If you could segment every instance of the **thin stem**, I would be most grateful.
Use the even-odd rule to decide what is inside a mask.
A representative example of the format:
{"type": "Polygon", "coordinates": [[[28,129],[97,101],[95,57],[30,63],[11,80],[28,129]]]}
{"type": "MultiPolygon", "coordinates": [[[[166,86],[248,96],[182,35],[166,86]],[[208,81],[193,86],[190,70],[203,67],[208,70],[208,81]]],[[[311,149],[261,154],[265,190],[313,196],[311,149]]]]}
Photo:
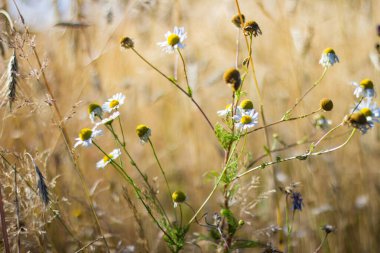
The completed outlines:
{"type": "Polygon", "coordinates": [[[177,48],[177,50],[179,54],[183,65],[183,69],[184,73],[187,86],[187,94],[190,96],[188,97],[192,97],[192,90],[189,83],[188,78],[186,67],[186,64],[183,56],[179,48],[177,48]]]}
{"type": "Polygon", "coordinates": [[[77,253],[81,252],[83,251],[90,246],[96,242],[103,239],[104,238],[100,237],[88,243],[76,251],[74,252],[77,253]]]}
{"type": "Polygon", "coordinates": [[[17,175],[17,171],[15,166],[13,166],[14,172],[14,184],[15,200],[16,218],[17,237],[17,252],[20,252],[21,248],[21,244],[20,231],[20,211],[18,193],[17,175]]]}
{"type": "Polygon", "coordinates": [[[10,247],[8,239],[7,224],[6,224],[4,208],[2,193],[2,186],[0,183],[0,217],[2,233],[3,240],[4,246],[4,250],[6,253],[10,253],[10,247]]]}
{"type": "Polygon", "coordinates": [[[262,164],[248,170],[236,176],[232,181],[236,180],[252,172],[260,169],[264,169],[265,167],[283,162],[297,159],[300,160],[304,160],[309,156],[315,156],[332,152],[337,150],[345,146],[351,139],[356,131],[356,129],[353,129],[347,140],[342,144],[338,146],[332,148],[317,152],[312,153],[308,153],[290,157],[277,159],[276,161],[266,162],[262,163],[262,164]]]}
{"type": "Polygon", "coordinates": [[[287,111],[283,117],[283,119],[288,117],[292,114],[291,113],[305,97],[321,82],[325,76],[327,72],[328,68],[324,68],[324,70],[322,74],[318,80],[303,94],[301,98],[297,99],[296,103],[295,103],[291,109],[287,111]]]}
{"type": "Polygon", "coordinates": [[[166,175],[162,167],[157,155],[153,144],[150,138],[148,138],[148,141],[152,149],[153,153],[158,165],[165,180],[165,181],[169,195],[169,197],[171,196],[172,192],[169,185],[166,175]]]}
{"type": "Polygon", "coordinates": [[[328,236],[328,233],[325,233],[325,235],[320,244],[314,252],[314,253],[318,253],[321,249],[328,236]]]}
{"type": "Polygon", "coordinates": [[[182,87],[178,85],[177,81],[176,81],[169,77],[152,64],[147,60],[139,53],[133,48],[132,47],[133,52],[141,59],[152,68],[156,71],[162,76],[170,82],[184,94],[191,99],[191,100],[197,108],[201,113],[213,131],[214,131],[214,129],[213,125],[205,113],[201,108],[199,105],[189,93],[185,91],[182,87]]]}
{"type": "MultiPolygon", "coordinates": [[[[215,184],[212,190],[209,194],[205,201],[203,203],[198,209],[188,223],[189,224],[191,224],[196,218],[196,217],[208,202],[209,200],[216,190],[228,167],[229,166],[225,166],[215,184]]],[[[225,164],[228,164],[229,160],[231,159],[232,155],[230,155],[225,164]]],[[[237,145],[235,145],[232,152],[233,153],[237,145]]]]}

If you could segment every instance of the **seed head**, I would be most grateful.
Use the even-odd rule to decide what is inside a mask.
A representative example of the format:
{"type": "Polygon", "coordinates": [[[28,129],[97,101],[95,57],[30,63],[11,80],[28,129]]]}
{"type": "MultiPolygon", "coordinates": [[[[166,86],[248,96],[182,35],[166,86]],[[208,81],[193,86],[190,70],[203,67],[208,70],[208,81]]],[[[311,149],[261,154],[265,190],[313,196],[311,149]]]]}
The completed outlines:
{"type": "Polygon", "coordinates": [[[262,32],[257,22],[253,21],[247,21],[244,25],[244,31],[245,35],[253,36],[255,37],[259,35],[262,35],[262,32]]]}
{"type": "Polygon", "coordinates": [[[129,49],[134,47],[134,43],[133,40],[129,37],[123,37],[120,42],[122,48],[129,49]]]}
{"type": "Polygon", "coordinates": [[[374,87],[374,86],[373,82],[369,79],[364,79],[360,82],[360,86],[364,89],[373,89],[374,87]]]}
{"type": "Polygon", "coordinates": [[[320,105],[323,110],[327,111],[331,111],[333,108],[333,104],[332,100],[327,98],[323,98],[320,102],[320,105]]]}
{"type": "Polygon", "coordinates": [[[328,234],[334,232],[335,232],[336,229],[333,225],[327,224],[323,226],[322,229],[326,234],[328,234]]]}
{"type": "Polygon", "coordinates": [[[242,24],[241,26],[242,22],[244,25],[245,21],[245,17],[244,14],[241,14],[241,16],[238,14],[237,14],[233,16],[231,20],[231,21],[236,27],[241,28],[242,24]]]}
{"type": "Polygon", "coordinates": [[[247,99],[243,100],[240,104],[240,107],[245,110],[249,110],[253,109],[253,104],[251,100],[247,99]]]}
{"type": "Polygon", "coordinates": [[[229,68],[231,69],[226,70],[223,76],[224,81],[228,84],[230,84],[232,89],[235,91],[236,91],[240,88],[241,82],[241,78],[240,73],[237,69],[233,68],[229,68]]]}
{"type": "Polygon", "coordinates": [[[173,192],[172,197],[173,202],[176,203],[182,203],[186,201],[187,197],[185,193],[181,191],[178,190],[178,191],[173,192]]]}

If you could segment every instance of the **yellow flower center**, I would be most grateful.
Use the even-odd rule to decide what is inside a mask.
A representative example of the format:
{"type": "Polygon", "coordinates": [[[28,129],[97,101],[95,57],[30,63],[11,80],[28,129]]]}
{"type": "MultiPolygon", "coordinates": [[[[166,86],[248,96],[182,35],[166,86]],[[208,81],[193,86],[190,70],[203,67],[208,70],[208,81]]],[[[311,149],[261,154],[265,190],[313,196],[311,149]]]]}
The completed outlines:
{"type": "Polygon", "coordinates": [[[173,47],[179,43],[180,41],[180,39],[178,35],[173,33],[169,35],[167,39],[168,44],[173,47]]]}
{"type": "Polygon", "coordinates": [[[136,131],[137,135],[141,138],[149,131],[149,128],[145,125],[141,125],[143,124],[139,125],[136,127],[136,131]]]}
{"type": "Polygon", "coordinates": [[[242,109],[249,110],[253,109],[253,104],[251,100],[247,99],[243,100],[240,105],[240,106],[242,109]]]}
{"type": "Polygon", "coordinates": [[[91,114],[93,112],[98,109],[98,110],[101,109],[100,105],[96,104],[90,104],[88,107],[88,113],[91,114]]]}
{"type": "Polygon", "coordinates": [[[335,51],[331,48],[327,48],[322,52],[327,55],[328,54],[335,54],[335,51]]]}
{"type": "Polygon", "coordinates": [[[362,113],[367,117],[372,116],[372,111],[368,108],[363,108],[359,111],[362,113]]]}
{"type": "Polygon", "coordinates": [[[184,192],[180,191],[176,191],[172,194],[172,198],[173,202],[180,203],[184,202],[184,200],[185,202],[187,197],[186,194],[184,192]]]}
{"type": "Polygon", "coordinates": [[[365,79],[360,82],[360,86],[365,89],[373,89],[374,87],[373,82],[369,79],[365,79]]]}
{"type": "Polygon", "coordinates": [[[85,128],[81,130],[79,134],[79,138],[83,141],[88,140],[91,138],[92,134],[92,130],[88,128],[85,128]]]}
{"type": "Polygon", "coordinates": [[[114,108],[119,105],[119,101],[117,100],[112,100],[110,103],[110,108],[114,108]]]}
{"type": "Polygon", "coordinates": [[[243,124],[248,124],[252,122],[252,118],[250,116],[244,115],[243,117],[242,115],[241,122],[243,124]]]}
{"type": "Polygon", "coordinates": [[[113,159],[113,155],[112,154],[108,154],[108,156],[104,156],[103,161],[106,162],[110,161],[110,159],[113,159]]]}

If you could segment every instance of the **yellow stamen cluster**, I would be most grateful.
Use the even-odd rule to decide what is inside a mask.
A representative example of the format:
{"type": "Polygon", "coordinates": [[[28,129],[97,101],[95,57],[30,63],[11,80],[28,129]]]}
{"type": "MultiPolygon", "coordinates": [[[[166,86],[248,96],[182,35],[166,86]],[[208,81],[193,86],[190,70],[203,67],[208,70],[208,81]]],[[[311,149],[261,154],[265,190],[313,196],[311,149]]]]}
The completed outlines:
{"type": "Polygon", "coordinates": [[[79,137],[82,141],[89,140],[91,138],[92,134],[92,130],[88,128],[84,128],[80,131],[79,136],[79,137]]]}
{"type": "Polygon", "coordinates": [[[325,55],[331,54],[335,54],[335,51],[331,48],[326,48],[323,52],[323,54],[327,54],[325,55]]]}
{"type": "Polygon", "coordinates": [[[174,193],[173,191],[172,197],[172,201],[176,203],[181,203],[185,202],[187,197],[185,193],[181,191],[175,191],[174,193]]]}
{"type": "Polygon", "coordinates": [[[360,86],[364,89],[373,89],[374,87],[373,82],[369,79],[365,79],[360,82],[360,86]]]}
{"type": "Polygon", "coordinates": [[[243,100],[240,104],[240,107],[245,110],[249,110],[253,109],[253,102],[251,100],[247,99],[243,100]]]}
{"type": "Polygon", "coordinates": [[[248,124],[252,122],[252,118],[250,116],[246,115],[244,115],[243,117],[242,115],[240,122],[243,124],[248,124]]]}
{"type": "Polygon", "coordinates": [[[372,111],[368,108],[363,108],[359,111],[362,113],[367,117],[373,116],[372,115],[372,111]]]}
{"type": "Polygon", "coordinates": [[[117,100],[112,100],[110,103],[110,108],[113,108],[119,105],[119,101],[117,100]]]}
{"type": "Polygon", "coordinates": [[[169,45],[173,47],[179,43],[180,41],[180,39],[178,35],[173,33],[169,35],[167,39],[168,46],[169,45]]]}
{"type": "Polygon", "coordinates": [[[110,159],[113,159],[113,155],[112,154],[108,154],[108,156],[104,156],[103,161],[106,162],[110,161],[110,159]]]}

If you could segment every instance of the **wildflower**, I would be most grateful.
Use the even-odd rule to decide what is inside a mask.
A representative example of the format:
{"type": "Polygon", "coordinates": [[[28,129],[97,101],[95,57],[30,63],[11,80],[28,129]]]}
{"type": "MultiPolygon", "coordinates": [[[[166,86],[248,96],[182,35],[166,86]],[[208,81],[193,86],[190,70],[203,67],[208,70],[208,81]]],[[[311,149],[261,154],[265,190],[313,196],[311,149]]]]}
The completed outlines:
{"type": "Polygon", "coordinates": [[[326,234],[328,234],[334,232],[335,232],[336,229],[333,225],[327,224],[323,226],[322,229],[326,234]]]}
{"type": "Polygon", "coordinates": [[[107,112],[113,112],[111,111],[116,110],[123,104],[124,104],[125,97],[126,96],[121,93],[117,93],[109,99],[108,100],[107,102],[103,104],[102,109],[107,112]]]}
{"type": "Polygon", "coordinates": [[[174,32],[172,32],[168,31],[165,35],[166,41],[157,43],[161,48],[162,46],[162,50],[167,53],[172,53],[176,50],[175,49],[179,48],[183,49],[184,47],[183,41],[187,38],[187,34],[185,32],[184,27],[174,27],[174,32]]]}
{"type": "Polygon", "coordinates": [[[96,167],[97,169],[101,168],[104,169],[111,161],[116,159],[117,158],[121,155],[121,153],[120,149],[114,149],[113,151],[106,156],[103,157],[103,159],[97,162],[96,167]]]}
{"type": "Polygon", "coordinates": [[[359,111],[356,111],[350,115],[346,116],[345,123],[359,130],[363,134],[364,134],[370,129],[373,127],[373,123],[372,121],[368,121],[366,116],[363,112],[359,111]]]}
{"type": "Polygon", "coordinates": [[[118,111],[115,112],[108,117],[103,119],[99,122],[95,125],[97,126],[102,125],[111,125],[114,120],[120,116],[120,112],[118,111]]]}
{"type": "Polygon", "coordinates": [[[237,69],[233,68],[230,68],[224,72],[223,78],[226,83],[230,85],[233,90],[233,91],[237,91],[240,87],[241,83],[241,78],[240,73],[237,69]]]}
{"type": "Polygon", "coordinates": [[[102,107],[100,105],[96,104],[90,104],[88,107],[88,111],[91,122],[94,123],[95,121],[95,117],[99,117],[97,118],[102,119],[103,113],[102,107]]]}
{"type": "Polygon", "coordinates": [[[262,32],[257,22],[253,21],[248,21],[244,24],[244,28],[243,28],[245,35],[253,36],[255,37],[259,35],[262,35],[262,32]]]}
{"type": "Polygon", "coordinates": [[[339,59],[335,53],[335,52],[332,48],[328,48],[323,51],[321,58],[319,62],[324,68],[328,68],[335,64],[335,63],[339,62],[339,59]]]}
{"type": "Polygon", "coordinates": [[[238,14],[237,14],[233,16],[231,20],[231,21],[237,28],[241,28],[241,24],[243,23],[244,25],[245,21],[245,17],[242,13],[241,16],[238,14]]]}
{"type": "Polygon", "coordinates": [[[313,125],[317,128],[324,130],[327,130],[330,126],[332,124],[331,120],[329,120],[323,115],[316,115],[314,118],[314,120],[313,125]]]}
{"type": "Polygon", "coordinates": [[[146,126],[146,125],[141,124],[136,127],[136,132],[139,138],[140,138],[140,142],[143,144],[146,143],[151,135],[151,129],[146,126]]]}
{"type": "Polygon", "coordinates": [[[129,49],[134,47],[134,43],[132,39],[128,37],[123,37],[120,42],[121,46],[122,47],[126,49],[129,49]]]}
{"type": "Polygon", "coordinates": [[[365,115],[367,122],[372,122],[372,123],[376,122],[379,123],[380,121],[380,109],[377,105],[376,102],[372,102],[371,100],[365,100],[365,101],[356,106],[356,111],[359,111],[365,115]]]}
{"type": "Polygon", "coordinates": [[[373,82],[369,79],[363,79],[359,84],[355,82],[352,82],[352,86],[353,85],[356,87],[354,91],[354,95],[358,98],[362,96],[362,97],[366,97],[371,98],[375,96],[376,95],[373,82]]]}
{"type": "Polygon", "coordinates": [[[301,193],[297,192],[293,192],[292,191],[291,196],[293,202],[292,203],[292,207],[293,211],[298,210],[302,211],[303,201],[301,193]]]}
{"type": "Polygon", "coordinates": [[[236,128],[242,131],[243,130],[247,130],[257,125],[258,121],[258,112],[256,112],[253,108],[252,110],[246,111],[237,111],[237,114],[232,118],[234,119],[236,123],[235,124],[236,128]]]}
{"type": "Polygon", "coordinates": [[[226,109],[217,111],[217,115],[220,117],[224,117],[223,118],[232,113],[231,110],[232,104],[228,104],[225,108],[226,109]]]}
{"type": "Polygon", "coordinates": [[[243,100],[242,100],[240,104],[240,108],[245,111],[247,112],[248,111],[253,109],[253,102],[251,100],[247,99],[243,100]]]}
{"type": "Polygon", "coordinates": [[[79,137],[75,139],[77,141],[74,146],[74,148],[75,148],[80,145],[85,146],[83,147],[88,147],[92,145],[92,141],[95,137],[100,135],[102,134],[102,130],[97,130],[96,127],[98,126],[95,126],[95,127],[91,129],[89,128],[83,128],[79,133],[79,137]]]}
{"type": "Polygon", "coordinates": [[[331,111],[333,108],[333,104],[332,100],[327,98],[323,98],[320,102],[320,104],[321,108],[325,111],[331,111]]]}
{"type": "Polygon", "coordinates": [[[178,205],[179,204],[185,202],[187,198],[186,194],[183,192],[178,190],[178,191],[173,192],[172,196],[172,200],[174,203],[174,207],[177,207],[178,205]]]}

